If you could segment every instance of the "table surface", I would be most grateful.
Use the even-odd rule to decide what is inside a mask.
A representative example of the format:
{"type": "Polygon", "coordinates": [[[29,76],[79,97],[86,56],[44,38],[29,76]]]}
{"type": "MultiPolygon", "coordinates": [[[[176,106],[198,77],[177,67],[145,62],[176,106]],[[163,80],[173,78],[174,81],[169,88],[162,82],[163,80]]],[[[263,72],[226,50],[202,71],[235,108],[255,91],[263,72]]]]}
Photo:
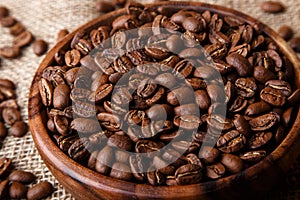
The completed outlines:
{"type": "MultiPolygon", "coordinates": [[[[12,16],[24,24],[27,29],[33,33],[36,39],[42,39],[46,40],[51,48],[55,45],[57,32],[65,28],[71,31],[100,15],[94,8],[96,1],[92,0],[28,0],[2,0],[0,4],[9,8],[12,16]]],[[[64,199],[74,199],[58,182],[52,175],[43,162],[33,142],[30,131],[22,138],[7,137],[0,146],[0,157],[4,156],[13,158],[13,162],[17,169],[27,170],[33,172],[38,178],[36,182],[46,180],[54,184],[56,189],[52,196],[48,198],[53,200],[64,199]]],[[[3,59],[0,68],[0,78],[9,78],[17,84],[18,103],[21,107],[22,118],[28,123],[28,115],[27,111],[29,88],[34,74],[44,56],[38,57],[34,54],[31,45],[22,51],[23,55],[20,58],[11,60],[3,59]]],[[[236,9],[256,18],[268,25],[276,31],[280,26],[285,24],[293,27],[296,35],[300,36],[300,0],[293,0],[283,1],[286,6],[286,12],[278,14],[268,14],[264,13],[260,10],[259,5],[264,0],[207,0],[204,2],[217,4],[236,9]]],[[[275,195],[270,195],[270,199],[300,199],[300,159],[290,170],[288,181],[277,191],[275,195]]],[[[0,47],[11,44],[14,38],[9,35],[8,29],[0,27],[0,47]]],[[[139,2],[151,3],[151,1],[144,0],[139,2]]]]}

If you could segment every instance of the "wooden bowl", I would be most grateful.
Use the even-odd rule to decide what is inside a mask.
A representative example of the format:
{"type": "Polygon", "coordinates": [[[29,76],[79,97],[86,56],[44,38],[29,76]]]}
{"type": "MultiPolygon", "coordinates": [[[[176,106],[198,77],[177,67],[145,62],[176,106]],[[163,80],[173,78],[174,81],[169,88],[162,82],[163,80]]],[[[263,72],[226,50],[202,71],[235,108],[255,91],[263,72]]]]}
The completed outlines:
{"type": "MultiPolygon", "coordinates": [[[[300,112],[298,112],[296,119],[290,131],[284,140],[273,152],[260,162],[241,172],[215,181],[211,181],[197,184],[180,186],[154,186],[121,181],[107,176],[102,175],[83,166],[77,163],[71,159],[61,151],[47,133],[46,125],[46,113],[41,101],[39,93],[38,84],[43,70],[53,62],[54,54],[60,49],[64,47],[68,47],[75,33],[80,30],[86,29],[90,30],[101,25],[109,24],[118,16],[125,14],[125,9],[121,9],[102,16],[86,24],[70,34],[56,45],[47,55],[40,65],[34,77],[30,91],[29,104],[29,119],[30,127],[35,144],[45,163],[52,173],[62,185],[78,199],[176,199],[245,199],[262,194],[271,189],[281,180],[300,151],[300,112]]],[[[163,5],[165,10],[169,9],[178,10],[184,8],[199,11],[203,11],[208,10],[223,15],[233,16],[245,21],[250,24],[256,26],[275,41],[284,55],[291,61],[295,68],[295,84],[299,89],[300,83],[300,63],[295,54],[283,39],[280,38],[272,29],[258,21],[244,14],[237,11],[219,6],[193,2],[161,2],[148,5],[154,8],[163,5]]]]}

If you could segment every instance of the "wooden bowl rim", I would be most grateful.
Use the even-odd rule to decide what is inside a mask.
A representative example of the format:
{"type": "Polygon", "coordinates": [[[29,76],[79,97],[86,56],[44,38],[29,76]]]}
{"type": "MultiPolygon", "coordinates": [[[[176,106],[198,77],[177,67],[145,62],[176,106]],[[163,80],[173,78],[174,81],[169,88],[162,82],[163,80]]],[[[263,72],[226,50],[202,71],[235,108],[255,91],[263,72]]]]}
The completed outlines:
{"type": "MultiPolygon", "coordinates": [[[[30,129],[37,148],[43,159],[52,165],[47,165],[51,171],[56,169],[77,181],[79,181],[92,187],[96,187],[102,190],[136,196],[153,197],[153,193],[159,198],[170,197],[170,195],[177,198],[198,195],[215,190],[215,187],[222,188],[236,182],[237,180],[250,178],[261,173],[272,165],[277,165],[285,171],[284,163],[279,162],[279,158],[287,157],[287,153],[295,149],[294,144],[296,140],[299,140],[300,124],[300,112],[298,112],[296,119],[292,128],[282,143],[270,154],[260,162],[248,168],[237,174],[231,175],[214,181],[210,181],[192,185],[172,186],[154,186],[123,181],[108,177],[101,174],[79,164],[70,158],[60,150],[50,137],[43,122],[42,115],[42,108],[37,84],[41,77],[42,72],[53,60],[54,54],[60,49],[69,44],[76,32],[94,27],[100,23],[111,18],[126,13],[125,9],[120,9],[101,16],[87,23],[71,33],[53,47],[47,54],[37,70],[31,85],[29,99],[28,108],[30,129]],[[194,191],[190,193],[185,191],[194,191]]],[[[198,2],[157,2],[146,6],[153,7],[163,6],[166,7],[174,7],[188,9],[208,10],[215,13],[237,17],[250,24],[256,26],[275,41],[284,55],[287,56],[294,66],[296,72],[297,88],[299,85],[299,75],[300,63],[297,56],[285,41],[274,31],[266,25],[255,19],[245,14],[232,9],[221,6],[198,2]]]]}

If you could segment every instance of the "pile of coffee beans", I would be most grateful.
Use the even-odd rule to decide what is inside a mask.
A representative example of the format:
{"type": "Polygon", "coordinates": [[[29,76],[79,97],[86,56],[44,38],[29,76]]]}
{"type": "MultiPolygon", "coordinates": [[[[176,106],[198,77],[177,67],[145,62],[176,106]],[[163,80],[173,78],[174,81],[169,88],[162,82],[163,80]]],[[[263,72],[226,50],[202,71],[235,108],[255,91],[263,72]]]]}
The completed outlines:
{"type": "Polygon", "coordinates": [[[72,41],[69,49],[61,49],[55,55],[55,61],[43,71],[39,86],[41,100],[48,115],[47,129],[60,149],[74,160],[100,173],[117,179],[154,185],[178,185],[193,184],[223,177],[240,172],[244,169],[258,162],[272,152],[285,137],[293,123],[300,97],[300,89],[293,86],[294,74],[293,65],[279,50],[275,42],[256,27],[248,24],[237,18],[221,15],[207,11],[201,13],[191,10],[174,10],[163,7],[149,9],[140,3],[126,3],[127,14],[118,17],[110,24],[100,26],[92,30],[78,31],[72,41]]]}
{"type": "MultiPolygon", "coordinates": [[[[0,23],[2,27],[10,28],[9,32],[11,35],[15,37],[11,46],[4,46],[0,48],[0,57],[6,58],[10,59],[19,57],[22,54],[21,49],[31,44],[34,39],[34,38],[33,34],[29,31],[25,29],[27,28],[20,22],[12,16],[9,15],[9,9],[3,6],[0,6],[0,23]]],[[[38,44],[33,47],[35,53],[39,56],[43,54],[47,51],[48,46],[46,42],[44,41],[42,42],[46,43],[42,45],[38,44]],[[39,50],[37,54],[36,52],[37,48],[43,50],[39,50]]]]}
{"type": "Polygon", "coordinates": [[[15,84],[11,81],[7,79],[1,79],[0,77],[0,140],[3,140],[7,135],[8,134],[12,136],[18,137],[22,137],[23,136],[27,133],[28,129],[28,125],[23,121],[20,112],[20,108],[16,100],[17,97],[15,91],[15,84]]]}
{"type": "Polygon", "coordinates": [[[30,172],[19,170],[14,169],[12,165],[12,159],[3,157],[0,160],[0,199],[24,199],[35,200],[42,199],[52,194],[54,190],[53,186],[48,182],[46,181],[36,184],[29,188],[27,185],[32,184],[36,178],[35,175],[30,172]]]}

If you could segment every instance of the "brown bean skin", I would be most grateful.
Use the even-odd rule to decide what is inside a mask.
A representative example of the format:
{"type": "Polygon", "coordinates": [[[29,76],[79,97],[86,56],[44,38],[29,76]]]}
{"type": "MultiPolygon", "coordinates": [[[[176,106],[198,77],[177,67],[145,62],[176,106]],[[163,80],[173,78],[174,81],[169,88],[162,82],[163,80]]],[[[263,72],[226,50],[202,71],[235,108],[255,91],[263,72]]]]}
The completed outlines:
{"type": "Polygon", "coordinates": [[[261,10],[267,13],[276,13],[283,12],[285,8],[283,4],[278,1],[266,1],[260,4],[260,6],[261,10]]]}
{"type": "Polygon", "coordinates": [[[43,182],[41,182],[33,186],[32,188],[28,189],[27,195],[27,199],[30,200],[38,200],[46,197],[52,194],[54,190],[53,185],[46,181],[43,182]]]}
{"type": "Polygon", "coordinates": [[[29,184],[27,183],[31,183],[35,178],[35,175],[30,172],[28,172],[20,170],[16,170],[14,171],[9,175],[8,180],[13,181],[24,183],[29,184]]]}

